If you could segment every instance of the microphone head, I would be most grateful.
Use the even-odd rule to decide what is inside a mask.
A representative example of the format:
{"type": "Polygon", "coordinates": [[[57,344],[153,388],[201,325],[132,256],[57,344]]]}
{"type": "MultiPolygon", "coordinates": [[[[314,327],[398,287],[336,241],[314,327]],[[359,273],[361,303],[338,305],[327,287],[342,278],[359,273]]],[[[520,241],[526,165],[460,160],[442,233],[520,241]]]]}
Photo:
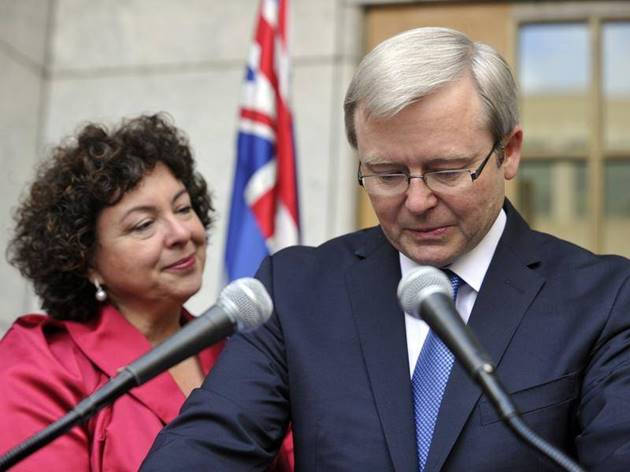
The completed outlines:
{"type": "Polygon", "coordinates": [[[221,306],[232,319],[236,323],[238,331],[251,331],[266,322],[269,318],[273,310],[273,303],[267,291],[262,283],[256,279],[247,277],[238,279],[230,283],[220,293],[217,305],[221,306]]]}
{"type": "Polygon", "coordinates": [[[421,303],[430,295],[436,293],[442,293],[452,299],[453,293],[449,279],[443,271],[431,266],[421,266],[408,272],[401,280],[398,285],[397,294],[400,306],[407,313],[417,318],[422,318],[419,311],[421,303]]]}

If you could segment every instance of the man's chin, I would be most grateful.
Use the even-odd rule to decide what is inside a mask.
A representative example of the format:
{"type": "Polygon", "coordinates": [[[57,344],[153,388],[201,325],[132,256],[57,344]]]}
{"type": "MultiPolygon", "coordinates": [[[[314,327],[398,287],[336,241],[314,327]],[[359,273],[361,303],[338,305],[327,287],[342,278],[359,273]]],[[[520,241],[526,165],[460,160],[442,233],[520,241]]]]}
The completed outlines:
{"type": "Polygon", "coordinates": [[[416,246],[407,247],[403,247],[401,252],[407,256],[408,258],[421,265],[427,265],[437,267],[445,267],[452,263],[457,257],[458,253],[454,247],[441,244],[424,244],[421,248],[416,246]]]}
{"type": "Polygon", "coordinates": [[[424,241],[421,244],[408,234],[402,233],[396,240],[388,237],[391,244],[400,252],[419,265],[428,265],[436,267],[444,267],[450,264],[462,253],[456,241],[451,240],[454,238],[424,241]]]}
{"type": "Polygon", "coordinates": [[[408,258],[412,260],[416,263],[420,265],[427,265],[437,267],[443,267],[447,266],[452,263],[455,258],[454,256],[447,254],[435,254],[423,252],[419,253],[417,252],[413,252],[407,253],[403,252],[408,258]]]}

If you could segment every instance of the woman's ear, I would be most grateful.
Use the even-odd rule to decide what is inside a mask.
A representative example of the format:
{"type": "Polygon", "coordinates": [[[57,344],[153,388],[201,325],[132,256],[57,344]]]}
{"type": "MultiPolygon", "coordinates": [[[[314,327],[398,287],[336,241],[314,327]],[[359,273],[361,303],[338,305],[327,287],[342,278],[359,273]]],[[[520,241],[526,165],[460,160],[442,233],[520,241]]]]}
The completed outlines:
{"type": "Polygon", "coordinates": [[[103,280],[98,271],[99,270],[93,269],[95,268],[90,267],[87,272],[87,277],[90,282],[95,285],[98,284],[102,284],[103,280]]]}

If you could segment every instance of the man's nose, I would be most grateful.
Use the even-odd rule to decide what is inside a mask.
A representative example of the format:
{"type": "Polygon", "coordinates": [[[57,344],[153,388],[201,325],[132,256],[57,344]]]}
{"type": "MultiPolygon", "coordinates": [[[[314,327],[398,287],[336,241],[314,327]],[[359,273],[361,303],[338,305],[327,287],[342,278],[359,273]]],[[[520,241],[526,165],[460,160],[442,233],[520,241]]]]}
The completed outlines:
{"type": "Polygon", "coordinates": [[[416,214],[422,213],[432,208],[437,204],[438,200],[435,194],[427,186],[422,178],[416,177],[410,179],[406,195],[405,205],[410,212],[416,214]]]}

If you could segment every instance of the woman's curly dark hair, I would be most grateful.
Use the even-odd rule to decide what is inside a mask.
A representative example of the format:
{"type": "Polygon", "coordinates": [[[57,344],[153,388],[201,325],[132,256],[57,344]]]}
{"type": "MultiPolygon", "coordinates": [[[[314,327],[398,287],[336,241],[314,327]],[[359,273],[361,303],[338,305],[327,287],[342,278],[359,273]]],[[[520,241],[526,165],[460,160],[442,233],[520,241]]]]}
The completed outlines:
{"type": "Polygon", "coordinates": [[[145,115],[124,121],[110,132],[102,125],[92,123],[85,125],[76,138],[67,140],[53,150],[51,158],[41,163],[28,194],[14,214],[16,228],[7,250],[7,258],[22,274],[33,282],[34,288],[48,314],[57,319],[87,321],[98,314],[99,305],[95,298],[95,288],[87,277],[97,244],[96,222],[103,207],[115,205],[125,193],[135,188],[143,178],[159,162],[165,164],[177,179],[183,183],[189,193],[193,208],[206,230],[210,227],[214,210],[205,180],[195,169],[195,165],[187,138],[171,122],[167,115],[161,113],[149,116],[145,115]]]}

